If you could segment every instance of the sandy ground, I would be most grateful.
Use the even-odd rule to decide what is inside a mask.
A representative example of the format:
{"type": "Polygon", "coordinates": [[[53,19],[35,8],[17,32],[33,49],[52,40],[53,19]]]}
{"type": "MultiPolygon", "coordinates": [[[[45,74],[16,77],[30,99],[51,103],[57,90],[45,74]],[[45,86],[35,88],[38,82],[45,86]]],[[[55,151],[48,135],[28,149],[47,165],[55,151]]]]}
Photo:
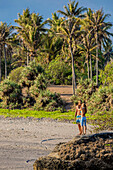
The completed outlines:
{"type": "Polygon", "coordinates": [[[52,92],[55,92],[60,93],[61,97],[66,100],[69,100],[72,95],[72,86],[70,85],[52,85],[47,88],[52,92]]]}
{"type": "MultiPolygon", "coordinates": [[[[58,143],[63,142],[67,142],[79,133],[78,130],[77,125],[71,123],[61,122],[51,120],[43,119],[41,120],[29,118],[23,119],[25,118],[16,118],[14,119],[10,118],[6,118],[0,117],[0,170],[32,170],[33,168],[33,164],[36,159],[42,156],[48,155],[58,143]]],[[[53,85],[47,88],[53,92],[55,92],[60,93],[62,98],[67,102],[67,109],[70,109],[71,107],[70,97],[72,96],[72,86],[57,86],[53,85]]]]}
{"type": "Polygon", "coordinates": [[[62,99],[66,102],[66,104],[65,108],[68,112],[68,110],[73,110],[73,104],[70,98],[72,97],[72,86],[70,85],[52,85],[47,88],[52,92],[55,92],[60,94],[62,99]]]}
{"type": "Polygon", "coordinates": [[[10,118],[6,118],[0,117],[0,170],[32,170],[33,168],[33,164],[36,159],[42,156],[48,155],[52,150],[55,146],[57,144],[61,142],[66,142],[68,141],[78,134],[78,129],[76,124],[69,123],[65,122],[60,122],[53,120],[47,120],[43,119],[41,120],[29,118],[23,119],[25,118],[13,118],[15,119],[10,118]]]}

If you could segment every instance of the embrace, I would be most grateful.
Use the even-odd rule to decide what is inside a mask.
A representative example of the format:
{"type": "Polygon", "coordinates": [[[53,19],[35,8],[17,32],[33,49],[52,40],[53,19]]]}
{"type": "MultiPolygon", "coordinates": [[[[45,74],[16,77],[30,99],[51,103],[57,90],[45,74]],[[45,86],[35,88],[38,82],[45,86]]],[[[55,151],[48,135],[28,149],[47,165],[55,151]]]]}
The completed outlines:
{"type": "Polygon", "coordinates": [[[87,110],[85,102],[83,104],[80,99],[78,102],[78,106],[77,104],[76,109],[75,116],[76,122],[78,125],[79,131],[79,135],[80,135],[84,134],[85,136],[86,132],[86,118],[85,113],[86,115],[87,110]]]}

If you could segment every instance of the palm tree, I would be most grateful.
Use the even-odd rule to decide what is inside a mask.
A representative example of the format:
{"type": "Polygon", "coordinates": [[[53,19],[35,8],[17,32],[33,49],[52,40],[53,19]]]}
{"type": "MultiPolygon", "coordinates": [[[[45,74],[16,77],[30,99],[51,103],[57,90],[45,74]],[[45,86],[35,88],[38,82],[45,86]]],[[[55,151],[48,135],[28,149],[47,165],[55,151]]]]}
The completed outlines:
{"type": "Polygon", "coordinates": [[[74,49],[73,45],[75,46],[76,39],[77,39],[80,34],[80,30],[79,28],[80,22],[79,18],[82,17],[83,17],[82,12],[86,10],[86,9],[82,7],[78,8],[78,1],[76,4],[75,1],[69,1],[68,7],[64,6],[64,8],[65,12],[58,10],[58,14],[59,13],[63,15],[65,19],[59,27],[59,33],[62,37],[63,35],[64,40],[67,41],[72,60],[72,81],[73,91],[73,95],[75,95],[76,83],[76,77],[74,65],[74,49]]]}
{"type": "MultiPolygon", "coordinates": [[[[80,51],[80,54],[83,54],[85,56],[85,60],[87,64],[88,74],[88,81],[90,78],[92,82],[92,59],[93,53],[92,53],[96,47],[95,44],[95,39],[91,37],[91,35],[89,33],[88,34],[84,28],[84,32],[81,36],[82,43],[77,46],[80,51]],[[89,68],[89,64],[90,62],[90,66],[89,68]]],[[[83,30],[83,27],[82,28],[83,30]]]]}
{"type": "Polygon", "coordinates": [[[105,66],[106,65],[108,61],[109,63],[112,59],[113,61],[113,47],[112,43],[108,43],[108,45],[107,43],[105,47],[104,45],[104,49],[103,53],[105,61],[104,68],[105,66]]]}
{"type": "Polygon", "coordinates": [[[52,19],[48,18],[46,21],[50,27],[49,32],[50,33],[52,33],[52,35],[57,32],[58,25],[59,27],[61,23],[62,23],[63,19],[64,18],[59,18],[59,17],[56,13],[52,13],[52,19]]]}
{"type": "Polygon", "coordinates": [[[78,46],[79,50],[80,48],[80,53],[84,55],[85,56],[85,60],[87,64],[88,74],[88,81],[90,77],[91,81],[92,81],[92,55],[95,59],[95,54],[94,56],[93,52],[95,49],[96,48],[95,39],[91,31],[91,27],[90,29],[88,21],[91,16],[92,12],[90,9],[88,9],[85,15],[85,18],[81,20],[81,29],[82,33],[80,39],[81,37],[81,42],[78,46]],[[90,62],[90,67],[89,65],[90,62]]]}
{"type": "MultiPolygon", "coordinates": [[[[20,15],[19,16],[17,20],[15,20],[19,25],[19,27],[15,27],[18,33],[18,37],[20,38],[23,43],[24,48],[25,47],[27,54],[28,52],[30,57],[31,55],[31,58],[34,58],[37,54],[36,55],[37,51],[37,50],[41,43],[41,37],[43,32],[45,31],[44,26],[45,23],[43,22],[42,24],[42,18],[43,20],[42,16],[39,16],[38,12],[37,14],[33,13],[30,14],[30,12],[28,8],[25,10],[23,10],[23,15],[18,14],[20,15]]],[[[28,58],[27,59],[28,61],[28,58]]]]}
{"type": "Polygon", "coordinates": [[[55,37],[53,34],[53,36],[49,34],[49,31],[47,35],[45,35],[44,40],[45,40],[41,48],[39,53],[43,55],[43,58],[45,55],[46,59],[45,57],[46,63],[48,63],[53,59],[55,59],[57,55],[61,54],[60,51],[61,53],[63,43],[62,39],[58,37],[55,37]]]}
{"type": "Polygon", "coordinates": [[[0,25],[0,44],[2,48],[3,46],[3,51],[5,63],[5,80],[7,77],[7,67],[6,52],[6,47],[9,43],[10,44],[11,37],[13,29],[12,26],[8,25],[5,23],[1,22],[0,25]]]}
{"type": "Polygon", "coordinates": [[[101,51],[101,49],[102,41],[107,42],[105,41],[110,41],[110,35],[113,35],[113,34],[109,33],[108,30],[112,25],[110,22],[105,22],[105,19],[110,15],[106,14],[105,16],[101,8],[100,10],[99,10],[95,12],[90,9],[89,8],[90,12],[90,16],[87,16],[87,21],[88,19],[90,29],[95,38],[97,47],[96,48],[96,83],[98,88],[98,68],[99,52],[99,47],[101,51]]]}

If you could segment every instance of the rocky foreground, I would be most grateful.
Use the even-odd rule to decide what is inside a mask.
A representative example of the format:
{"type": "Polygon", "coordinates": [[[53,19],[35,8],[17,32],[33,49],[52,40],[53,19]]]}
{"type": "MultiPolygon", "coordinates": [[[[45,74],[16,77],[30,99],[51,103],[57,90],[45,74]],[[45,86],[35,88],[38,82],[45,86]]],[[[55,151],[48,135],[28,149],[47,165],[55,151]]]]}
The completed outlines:
{"type": "Polygon", "coordinates": [[[112,170],[113,168],[113,133],[111,132],[105,132],[107,133],[102,133],[84,136],[77,136],[72,140],[66,143],[59,143],[54,149],[48,156],[42,157],[35,161],[34,165],[33,166],[34,170],[96,170],[112,170]]]}

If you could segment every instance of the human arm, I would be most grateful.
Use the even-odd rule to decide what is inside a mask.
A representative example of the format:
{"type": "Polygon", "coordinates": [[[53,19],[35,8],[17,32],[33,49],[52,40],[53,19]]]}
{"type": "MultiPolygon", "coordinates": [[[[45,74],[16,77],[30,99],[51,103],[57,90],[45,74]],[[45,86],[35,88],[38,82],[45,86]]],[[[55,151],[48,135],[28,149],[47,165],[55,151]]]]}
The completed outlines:
{"type": "Polygon", "coordinates": [[[74,114],[74,119],[76,119],[77,113],[77,108],[76,106],[75,116],[74,114]]]}

